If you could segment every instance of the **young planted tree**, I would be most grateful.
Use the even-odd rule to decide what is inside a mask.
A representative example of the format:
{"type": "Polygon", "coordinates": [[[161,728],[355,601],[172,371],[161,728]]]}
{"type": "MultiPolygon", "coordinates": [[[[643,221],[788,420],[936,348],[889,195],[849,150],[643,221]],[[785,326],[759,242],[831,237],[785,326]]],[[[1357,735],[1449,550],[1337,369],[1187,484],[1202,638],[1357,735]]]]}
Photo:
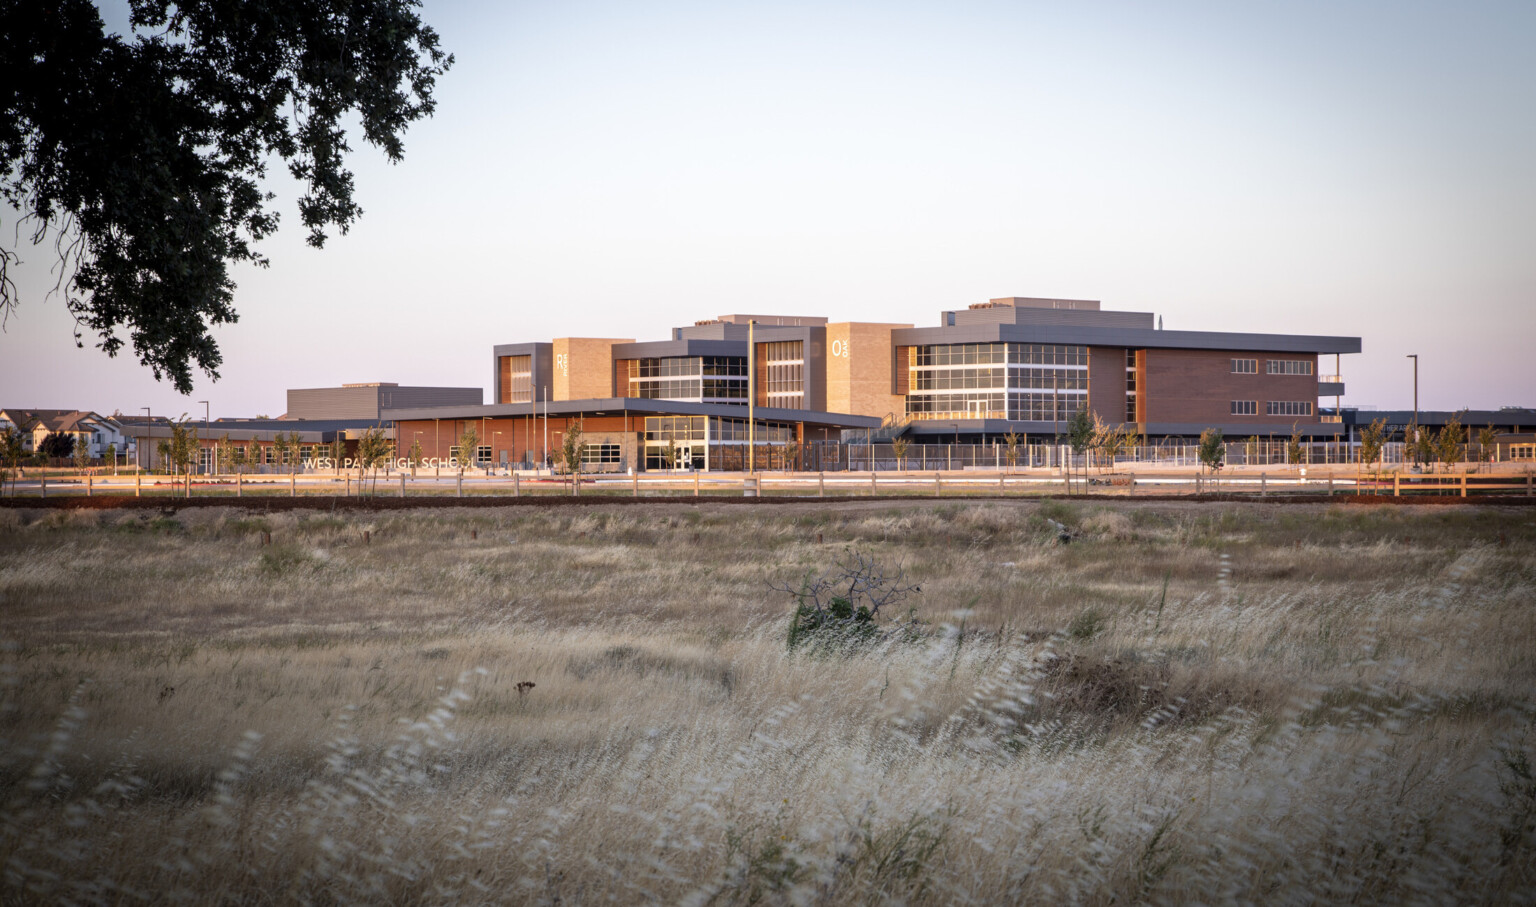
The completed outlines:
{"type": "Polygon", "coordinates": [[[199,453],[199,447],[194,425],[183,418],[180,422],[170,424],[171,437],[167,445],[167,452],[173,471],[183,476],[187,491],[190,495],[191,468],[199,453]]]}
{"type": "Polygon", "coordinates": [[[1126,434],[1120,425],[1106,425],[1095,413],[1092,447],[1101,457],[1099,464],[1101,473],[1106,465],[1112,472],[1116,459],[1126,445],[1126,434]]]}
{"type": "Polygon", "coordinates": [[[248,446],[243,444],[233,446],[229,466],[237,474],[243,473],[248,465],[249,459],[248,446]]]}
{"type": "Polygon", "coordinates": [[[892,442],[892,447],[893,455],[898,459],[898,467],[901,472],[906,472],[906,459],[910,446],[910,442],[907,438],[897,437],[892,442]]]}
{"type": "Polygon", "coordinates": [[[1302,464],[1304,454],[1301,435],[1298,423],[1293,423],[1293,432],[1286,445],[1287,464],[1298,467],[1302,464]]]}
{"type": "Polygon", "coordinates": [[[1435,435],[1433,445],[1433,457],[1449,471],[1463,459],[1463,441],[1465,430],[1457,416],[1453,414],[1435,435]]]}
{"type": "Polygon", "coordinates": [[[1491,423],[1484,428],[1479,429],[1477,435],[1478,450],[1477,455],[1478,462],[1485,463],[1489,461],[1497,449],[1497,443],[1498,433],[1491,423]]]}
{"type": "Polygon", "coordinates": [[[372,479],[371,493],[376,491],[377,471],[386,461],[392,453],[392,444],[380,427],[376,426],[366,430],[358,441],[356,463],[359,472],[358,479],[359,494],[363,492],[365,480],[371,475],[372,479]]]}
{"type": "Polygon", "coordinates": [[[112,467],[114,477],[117,473],[117,456],[118,452],[116,447],[115,442],[109,443],[105,451],[105,455],[111,459],[112,467]]]}
{"type": "Polygon", "coordinates": [[[1219,486],[1219,471],[1223,466],[1225,452],[1223,434],[1220,429],[1208,428],[1202,432],[1199,443],[1198,456],[1200,463],[1218,476],[1218,488],[1219,486]]]}
{"type": "Polygon", "coordinates": [[[1021,441],[1020,436],[1015,432],[1011,431],[1004,436],[1004,444],[1005,454],[1010,470],[1016,467],[1021,441]]]}
{"type": "MultiPolygon", "coordinates": [[[[1074,456],[1074,463],[1077,457],[1083,457],[1093,444],[1095,433],[1095,416],[1094,418],[1085,406],[1076,411],[1069,420],[1067,430],[1069,444],[1074,456]]],[[[1071,488],[1073,463],[1069,463],[1067,472],[1069,493],[1071,488]]],[[[1086,471],[1086,461],[1084,467],[1086,471]]]]}
{"type": "Polygon", "coordinates": [[[221,474],[233,472],[235,463],[235,446],[226,432],[218,440],[215,447],[215,471],[221,474]]]}
{"type": "Polygon", "coordinates": [[[73,455],[73,464],[76,470],[83,473],[89,467],[91,460],[88,441],[84,437],[76,439],[75,448],[73,455]]]}
{"type": "Polygon", "coordinates": [[[343,432],[337,431],[327,449],[327,453],[332,464],[333,474],[339,475],[345,464],[346,454],[346,446],[343,432]]]}
{"type": "Polygon", "coordinates": [[[676,443],[675,437],[669,436],[667,440],[667,444],[662,453],[662,457],[666,465],[668,470],[676,470],[679,457],[679,449],[676,443]]]}
{"type": "Polygon", "coordinates": [[[409,449],[408,456],[409,465],[412,471],[412,476],[414,479],[417,468],[423,459],[423,450],[418,438],[409,449]]]}
{"type": "Polygon", "coordinates": [[[461,476],[467,468],[475,462],[478,448],[479,436],[473,425],[467,424],[458,438],[458,450],[457,465],[461,476]]]}
{"type": "Polygon", "coordinates": [[[1360,473],[1359,467],[1369,464],[1376,466],[1376,471],[1379,477],[1379,464],[1385,447],[1386,429],[1386,421],[1384,417],[1373,421],[1361,430],[1360,438],[1359,461],[1357,465],[1357,481],[1360,473]]]}
{"type": "Polygon", "coordinates": [[[583,457],[586,446],[582,424],[579,421],[569,426],[564,435],[559,455],[568,474],[572,479],[574,494],[579,488],[583,457]]]}
{"type": "Polygon", "coordinates": [[[25,436],[21,430],[15,427],[7,426],[0,433],[0,470],[0,493],[3,493],[4,478],[10,478],[13,484],[12,493],[15,494],[15,482],[21,471],[25,452],[25,436]]]}

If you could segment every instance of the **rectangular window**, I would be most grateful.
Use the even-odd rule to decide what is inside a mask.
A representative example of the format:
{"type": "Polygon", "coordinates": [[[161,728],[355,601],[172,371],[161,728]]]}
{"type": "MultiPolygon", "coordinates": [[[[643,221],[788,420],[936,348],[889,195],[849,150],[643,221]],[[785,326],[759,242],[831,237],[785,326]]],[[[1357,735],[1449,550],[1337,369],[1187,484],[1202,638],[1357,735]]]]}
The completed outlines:
{"type": "Polygon", "coordinates": [[[1308,360],[1283,360],[1271,359],[1266,361],[1266,373],[1272,375],[1302,375],[1309,376],[1313,374],[1313,363],[1308,360]]]}
{"type": "Polygon", "coordinates": [[[1231,361],[1231,372],[1235,374],[1256,374],[1256,359],[1249,358],[1245,359],[1233,358],[1231,361]]]}
{"type": "Polygon", "coordinates": [[[1536,460],[1536,444],[1517,444],[1510,447],[1510,458],[1513,460],[1536,460]]]}
{"type": "Polygon", "coordinates": [[[603,465],[619,465],[622,461],[621,444],[611,442],[604,442],[602,443],[593,443],[585,445],[582,452],[581,462],[586,466],[603,465]]]}
{"type": "Polygon", "coordinates": [[[477,464],[484,465],[491,463],[492,453],[491,446],[477,446],[476,453],[477,464]]]}
{"type": "Polygon", "coordinates": [[[1256,401],[1231,401],[1230,415],[1256,415],[1257,411],[1256,401]]]}
{"type": "Polygon", "coordinates": [[[1266,414],[1272,416],[1311,416],[1313,412],[1313,403],[1305,401],[1269,401],[1266,405],[1266,414]]]}

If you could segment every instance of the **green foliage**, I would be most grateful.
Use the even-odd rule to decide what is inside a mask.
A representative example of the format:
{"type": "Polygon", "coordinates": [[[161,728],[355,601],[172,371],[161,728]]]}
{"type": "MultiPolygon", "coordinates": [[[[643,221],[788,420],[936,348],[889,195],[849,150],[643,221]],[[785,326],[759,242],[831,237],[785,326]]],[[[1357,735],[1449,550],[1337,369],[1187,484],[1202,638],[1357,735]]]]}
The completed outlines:
{"type": "Polygon", "coordinates": [[[1004,436],[1005,453],[1010,467],[1016,466],[1021,440],[1020,436],[1014,431],[1011,431],[1004,436]]]}
{"type": "Polygon", "coordinates": [[[910,441],[905,438],[895,438],[892,443],[892,448],[893,454],[898,460],[901,469],[905,470],[905,461],[910,448],[910,441]]]}
{"type": "Polygon", "coordinates": [[[1436,434],[1433,443],[1433,457],[1448,468],[1461,461],[1465,431],[1458,416],[1453,415],[1436,434]]]}
{"type": "Polygon", "coordinates": [[[1218,470],[1222,468],[1224,457],[1223,433],[1220,429],[1208,428],[1201,433],[1198,449],[1198,457],[1201,463],[1212,470],[1218,470]]]}
{"type": "Polygon", "coordinates": [[[1088,640],[1098,635],[1105,629],[1106,623],[1104,615],[1096,608],[1088,608],[1075,616],[1068,626],[1066,632],[1069,637],[1076,640],[1088,640]]]}
{"type": "Polygon", "coordinates": [[[414,467],[421,463],[423,459],[423,450],[418,438],[412,445],[408,452],[408,460],[411,466],[414,467]]]}
{"type": "Polygon", "coordinates": [[[1362,464],[1377,464],[1380,460],[1385,446],[1386,430],[1386,418],[1380,418],[1373,421],[1360,431],[1360,447],[1359,456],[1362,464]]]}
{"type": "Polygon", "coordinates": [[[580,475],[582,464],[582,459],[586,443],[583,438],[584,434],[582,425],[579,421],[569,426],[563,437],[559,457],[567,472],[575,477],[580,475]]]}
{"type": "Polygon", "coordinates": [[[1498,433],[1490,422],[1485,428],[1479,429],[1477,435],[1478,450],[1477,457],[1479,462],[1487,462],[1493,455],[1496,449],[1498,433]]]}
{"type": "Polygon", "coordinates": [[[60,460],[70,458],[73,454],[75,447],[75,439],[73,435],[61,432],[49,432],[37,446],[37,451],[47,457],[60,460]]]}
{"type": "Polygon", "coordinates": [[[1302,436],[1297,423],[1293,423],[1293,432],[1286,444],[1286,456],[1288,465],[1300,465],[1303,461],[1303,453],[1302,436]]]}
{"type": "Polygon", "coordinates": [[[77,438],[74,446],[73,461],[74,465],[77,470],[85,470],[89,465],[91,460],[88,441],[83,438],[77,438]]]}
{"type": "Polygon", "coordinates": [[[1067,433],[1070,447],[1075,454],[1081,454],[1092,446],[1095,436],[1095,418],[1085,407],[1076,411],[1069,420],[1067,426],[1067,433]]]}
{"type": "Polygon", "coordinates": [[[356,462],[359,474],[359,485],[361,490],[364,475],[369,471],[373,471],[375,488],[377,479],[377,469],[385,464],[391,454],[393,445],[379,425],[366,429],[358,442],[356,462]]]}
{"type": "Polygon", "coordinates": [[[787,638],[790,649],[813,640],[839,648],[884,638],[885,631],[879,624],[881,608],[899,603],[922,591],[920,585],[909,583],[903,568],[887,569],[861,553],[850,549],[833,567],[818,576],[807,575],[797,587],[770,584],[770,588],[787,593],[796,603],[787,638]]]}
{"type": "MultiPolygon", "coordinates": [[[[438,48],[438,35],[415,14],[416,0],[251,0],[240,2],[131,0],[130,34],[109,33],[92,0],[0,0],[0,197],[32,223],[26,232],[34,246],[49,242],[57,252],[63,293],[80,332],[94,332],[107,355],[116,355],[128,335],[141,362],[184,394],[191,394],[193,366],[216,378],[222,357],[210,327],[236,321],[231,265],[268,263],[253,247],[279,226],[264,182],[269,164],[280,161],[304,187],[298,206],[311,246],[322,246],[331,225],[344,233],[360,215],[344,156],[351,150],[346,126],[357,121],[364,138],[394,163],[403,158],[402,134],[410,124],[433,113],[435,80],[454,62],[438,48]]],[[[16,289],[4,271],[20,259],[10,248],[0,249],[0,310],[16,305],[16,289]]]]}
{"type": "Polygon", "coordinates": [[[457,444],[459,452],[458,457],[458,469],[463,470],[474,465],[476,461],[479,438],[476,430],[472,424],[467,424],[458,439],[457,444]]]}

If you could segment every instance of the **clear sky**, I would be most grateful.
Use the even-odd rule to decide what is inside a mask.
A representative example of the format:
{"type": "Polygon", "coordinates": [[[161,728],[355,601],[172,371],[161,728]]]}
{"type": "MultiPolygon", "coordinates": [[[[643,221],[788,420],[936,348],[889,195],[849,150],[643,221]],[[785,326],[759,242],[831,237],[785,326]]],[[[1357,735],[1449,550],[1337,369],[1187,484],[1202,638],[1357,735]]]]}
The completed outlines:
{"type": "Polygon", "coordinates": [[[116,359],[75,347],[63,303],[41,298],[53,280],[44,251],[24,247],[23,304],[0,335],[0,405],[200,414],[207,399],[215,416],[280,415],[286,389],[365,381],[489,387],[492,345],[575,335],[665,339],[669,327],[729,312],[819,314],[834,319],[936,324],[939,312],[1006,295],[1100,299],[1106,309],[1157,312],[1169,328],[1362,336],[1364,353],[1343,358],[1347,405],[1412,406],[1412,353],[1420,354],[1420,406],[1434,410],[1536,403],[1536,2],[1153,2],[474,3],[428,1],[423,12],[458,63],[438,85],[438,114],[408,132],[405,162],[393,167],[358,137],[353,158],[362,222],[319,252],[304,246],[291,183],[273,181],[286,228],[263,246],[272,268],[237,271],[239,323],[219,329],[224,376],[184,398],[152,379],[127,350],[116,359]]]}

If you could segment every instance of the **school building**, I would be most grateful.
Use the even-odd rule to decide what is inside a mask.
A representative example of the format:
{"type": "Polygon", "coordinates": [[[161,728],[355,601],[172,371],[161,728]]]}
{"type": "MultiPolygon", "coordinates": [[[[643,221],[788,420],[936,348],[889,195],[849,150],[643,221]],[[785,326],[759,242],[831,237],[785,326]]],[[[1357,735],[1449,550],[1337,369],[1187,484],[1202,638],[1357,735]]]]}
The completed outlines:
{"type": "Polygon", "coordinates": [[[1108,424],[1129,423],[1150,437],[1193,437],[1214,426],[1230,436],[1289,433],[1294,426],[1316,441],[1348,436],[1337,406],[1344,393],[1341,356],[1361,351],[1360,337],[1161,330],[1152,313],[1106,311],[1094,300],[1005,297],[940,314],[938,325],[829,321],[825,317],[731,314],[672,329],[666,340],[584,337],[495,345],[492,350],[492,403],[476,405],[390,407],[381,412],[395,423],[397,450],[439,460],[459,457],[458,441],[467,427],[475,428],[477,465],[548,464],[573,424],[582,426],[587,470],[611,471],[677,468],[720,469],[803,467],[807,442],[842,439],[984,442],[1014,432],[1034,441],[1060,434],[1073,414],[1084,407],[1108,424]]]}

